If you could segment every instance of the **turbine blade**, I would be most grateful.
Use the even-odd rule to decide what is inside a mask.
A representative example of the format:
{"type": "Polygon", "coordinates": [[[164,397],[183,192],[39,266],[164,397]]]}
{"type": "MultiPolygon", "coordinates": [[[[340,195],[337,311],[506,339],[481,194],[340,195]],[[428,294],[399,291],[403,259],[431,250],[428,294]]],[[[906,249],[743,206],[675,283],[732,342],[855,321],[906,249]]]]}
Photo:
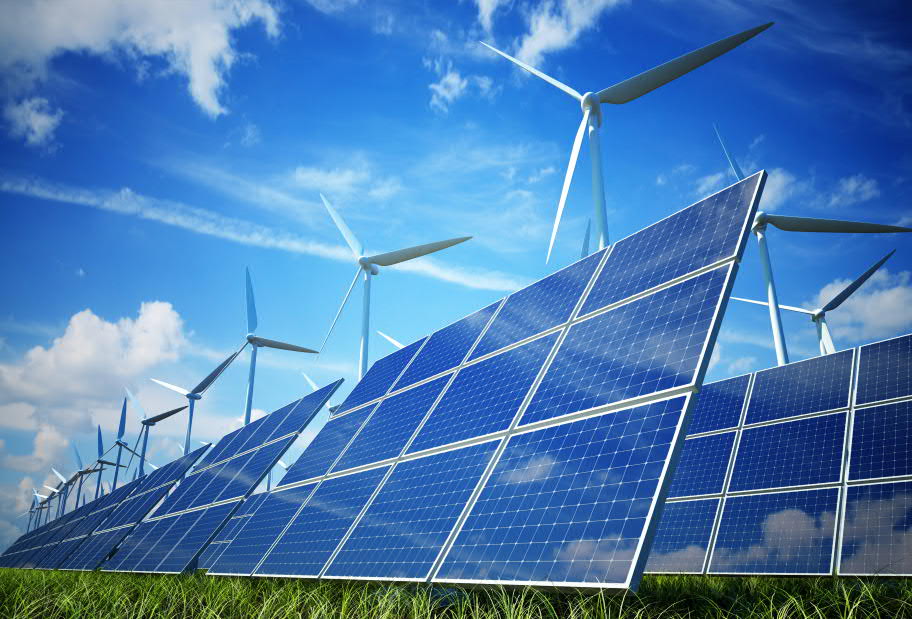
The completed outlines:
{"type": "Polygon", "coordinates": [[[102,435],[100,425],[99,423],[97,431],[97,456],[99,459],[103,456],[104,452],[102,435]]]}
{"type": "Polygon", "coordinates": [[[283,469],[287,471],[289,467],[289,466],[280,459],[279,461],[278,459],[278,463],[283,469]]]}
{"type": "Polygon", "coordinates": [[[740,45],[771,26],[771,22],[726,38],[686,54],[598,92],[597,97],[602,103],[623,104],[633,100],[676,79],[740,45]]]}
{"type": "Polygon", "coordinates": [[[82,470],[85,468],[80,454],[77,446],[73,442],[73,448],[77,464],[80,470],[82,470]]]}
{"type": "Polygon", "coordinates": [[[766,222],[782,230],[789,231],[814,232],[849,233],[885,233],[912,232],[912,228],[900,226],[861,222],[814,218],[774,215],[766,214],[765,218],[766,222]]]}
{"type": "Polygon", "coordinates": [[[297,352],[318,354],[318,351],[303,347],[278,341],[256,336],[252,336],[251,342],[258,346],[266,347],[297,352]]]}
{"type": "Polygon", "coordinates": [[[586,258],[589,254],[589,248],[591,232],[591,217],[587,222],[581,253],[581,258],[586,258]]]}
{"type": "Polygon", "coordinates": [[[248,333],[254,333],[258,324],[253,288],[249,268],[248,266],[245,271],[246,275],[246,293],[247,315],[247,329],[248,333]]]}
{"type": "MultiPolygon", "coordinates": [[[[814,316],[814,311],[803,308],[779,304],[778,308],[814,316]]],[[[769,306],[768,302],[760,301],[732,296],[731,299],[739,301],[763,306],[767,307],[769,306]]]]}
{"type": "Polygon", "coordinates": [[[363,255],[363,247],[341,217],[331,205],[321,192],[320,196],[325,206],[334,222],[352,251],[357,260],[363,255]]]}
{"type": "Polygon", "coordinates": [[[576,165],[582,140],[588,121],[591,110],[588,106],[584,112],[582,120],[580,124],[573,143],[570,159],[566,173],[560,197],[557,211],[549,243],[546,259],[547,264],[550,259],[569,189],[570,184],[576,165]]]}
{"type": "Polygon", "coordinates": [[[125,385],[124,390],[130,402],[137,410],[137,414],[140,418],[142,420],[146,419],[147,416],[145,411],[139,402],[128,388],[125,385]]]}
{"type": "Polygon", "coordinates": [[[195,387],[192,393],[200,395],[206,391],[209,387],[232,362],[237,357],[247,344],[246,341],[243,346],[235,352],[230,355],[205,378],[195,387]]]}
{"type": "Polygon", "coordinates": [[[185,396],[190,394],[190,392],[184,389],[157,379],[152,378],[151,381],[161,386],[171,390],[185,396]]]}
{"type": "Polygon", "coordinates": [[[302,374],[308,383],[312,390],[313,391],[317,391],[318,387],[317,385],[306,373],[302,372],[302,374]]]}
{"type": "Polygon", "coordinates": [[[420,245],[366,257],[364,260],[370,263],[380,266],[390,266],[439,251],[466,241],[472,238],[471,236],[464,236],[420,245]]]}
{"type": "Polygon", "coordinates": [[[381,331],[377,330],[376,332],[385,339],[391,344],[398,349],[404,348],[404,345],[399,342],[390,336],[386,334],[381,331]]]}
{"type": "Polygon", "coordinates": [[[45,484],[43,484],[43,487],[47,489],[53,493],[53,494],[57,494],[59,491],[58,489],[54,488],[51,487],[45,484]]]}
{"type": "Polygon", "coordinates": [[[118,429],[117,440],[119,441],[123,438],[125,431],[126,418],[127,404],[127,398],[125,397],[123,401],[122,410],[118,429]]]}
{"type": "Polygon", "coordinates": [[[716,125],[713,123],[713,128],[725,156],[738,181],[743,180],[744,176],[742,171],[727,149],[719,131],[716,125]]]}
{"type": "Polygon", "coordinates": [[[67,478],[66,478],[54,468],[52,467],[51,466],[51,470],[54,475],[59,478],[62,483],[67,483],[67,478]]]}
{"type": "Polygon", "coordinates": [[[883,257],[837,295],[832,299],[822,308],[822,312],[825,313],[837,308],[872,276],[895,252],[895,249],[883,257]]]}
{"type": "Polygon", "coordinates": [[[320,347],[320,351],[322,351],[336,324],[340,316],[361,273],[362,269],[359,267],[352,282],[347,291],[326,335],[320,347]]]}
{"type": "Polygon", "coordinates": [[[188,407],[186,405],[168,411],[157,415],[147,419],[144,423],[148,426],[154,425],[159,422],[172,416],[182,411],[188,407]]]}
{"type": "Polygon", "coordinates": [[[511,56],[483,42],[479,42],[484,46],[510,61],[527,71],[563,91],[578,100],[582,100],[582,95],[574,89],[567,85],[555,79],[511,56]]]}

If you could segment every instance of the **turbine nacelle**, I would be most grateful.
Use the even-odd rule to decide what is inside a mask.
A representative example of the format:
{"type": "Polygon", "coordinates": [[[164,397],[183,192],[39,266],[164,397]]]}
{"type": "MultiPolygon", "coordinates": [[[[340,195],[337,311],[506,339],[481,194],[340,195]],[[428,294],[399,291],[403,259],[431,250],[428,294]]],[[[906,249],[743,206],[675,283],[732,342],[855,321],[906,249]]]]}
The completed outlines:
{"type": "Polygon", "coordinates": [[[361,267],[364,270],[372,275],[379,275],[379,268],[376,264],[370,263],[366,257],[362,257],[358,259],[358,263],[361,267]]]}
{"type": "Polygon", "coordinates": [[[597,126],[601,127],[602,122],[601,103],[596,93],[588,92],[584,94],[580,100],[580,104],[582,112],[585,113],[588,107],[590,114],[595,116],[597,122],[597,126]]]}

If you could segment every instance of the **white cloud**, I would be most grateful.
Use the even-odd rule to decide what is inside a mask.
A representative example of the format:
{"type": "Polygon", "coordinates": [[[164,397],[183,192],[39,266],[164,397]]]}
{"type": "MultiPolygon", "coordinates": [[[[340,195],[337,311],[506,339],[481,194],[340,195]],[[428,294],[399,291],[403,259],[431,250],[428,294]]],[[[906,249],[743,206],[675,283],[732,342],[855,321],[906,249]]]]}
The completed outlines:
{"type": "Polygon", "coordinates": [[[557,462],[554,458],[547,454],[541,454],[533,457],[521,467],[509,471],[505,471],[501,478],[501,483],[514,483],[512,484],[527,483],[545,480],[550,476],[557,462]]]}
{"type": "Polygon", "coordinates": [[[148,71],[147,60],[151,57],[165,61],[170,72],[185,76],[192,99],[207,113],[213,117],[227,112],[220,100],[227,73],[239,57],[231,41],[232,31],[257,22],[261,23],[270,37],[278,36],[279,13],[269,0],[202,0],[194,2],[175,2],[168,0],[145,0],[141,2],[125,2],[118,0],[59,0],[54,2],[4,2],[4,18],[0,24],[0,54],[3,72],[21,88],[32,87],[47,76],[51,60],[65,52],[88,53],[110,59],[125,59],[136,64],[141,75],[148,71]]]}
{"type": "Polygon", "coordinates": [[[836,189],[829,195],[828,204],[829,207],[845,207],[870,200],[880,196],[880,191],[876,180],[866,177],[862,174],[857,174],[852,176],[843,178],[838,181],[836,189]]]}
{"type": "Polygon", "coordinates": [[[241,133],[240,142],[242,146],[250,147],[261,143],[261,133],[258,126],[252,123],[248,123],[244,125],[241,133]]]}
{"type": "Polygon", "coordinates": [[[377,34],[388,35],[393,34],[395,27],[395,20],[392,13],[384,12],[380,12],[375,17],[372,30],[377,34]]]}
{"type": "Polygon", "coordinates": [[[598,18],[608,9],[624,4],[624,0],[561,0],[542,2],[532,10],[528,17],[528,31],[520,40],[516,57],[534,66],[540,65],[545,54],[562,50],[573,45],[582,33],[597,26],[598,18]]]}
{"type": "Polygon", "coordinates": [[[306,166],[298,166],[293,173],[294,182],[301,188],[314,191],[321,191],[328,194],[337,195],[349,195],[368,181],[371,175],[367,167],[362,165],[355,168],[337,168],[329,169],[306,166]]]}
{"type": "Polygon", "coordinates": [[[53,142],[54,134],[64,115],[63,111],[59,109],[52,109],[47,99],[40,97],[32,97],[15,102],[8,102],[4,108],[4,117],[8,125],[9,134],[13,137],[19,139],[24,139],[27,145],[37,147],[48,146],[53,142]]]}
{"type": "Polygon", "coordinates": [[[307,3],[317,10],[324,13],[329,14],[339,13],[351,8],[359,4],[359,0],[306,0],[307,3]]]}
{"type": "Polygon", "coordinates": [[[462,77],[458,71],[451,67],[440,77],[439,81],[430,84],[429,88],[432,92],[430,104],[432,108],[442,113],[446,113],[453,102],[465,94],[469,84],[468,80],[462,77]]]}
{"type": "Polygon", "coordinates": [[[764,187],[761,199],[761,209],[768,211],[774,211],[786,201],[797,193],[805,191],[806,189],[805,185],[798,182],[795,176],[786,170],[781,168],[776,168],[769,171],[769,175],[764,187]]]}
{"type": "Polygon", "coordinates": [[[657,186],[663,186],[668,183],[667,182],[667,176],[663,174],[659,174],[656,178],[656,182],[655,180],[657,186]]]}
{"type": "Polygon", "coordinates": [[[503,5],[506,4],[507,0],[475,0],[478,8],[478,20],[486,32],[490,34],[492,30],[493,21],[493,17],[498,8],[503,5]]]}
{"type": "Polygon", "coordinates": [[[842,562],[840,570],[844,573],[852,573],[907,574],[912,573],[912,533],[905,524],[912,505],[912,494],[899,493],[890,498],[857,500],[850,502],[844,530],[844,547],[852,548],[851,555],[842,562]]]}
{"type": "Polygon", "coordinates": [[[724,187],[725,173],[720,172],[700,177],[695,181],[696,187],[695,192],[698,197],[704,197],[724,187]]]}
{"type": "Polygon", "coordinates": [[[60,457],[69,445],[69,440],[56,428],[42,423],[38,429],[33,442],[32,453],[24,455],[5,454],[2,461],[4,467],[21,472],[35,472],[52,466],[60,457]]]}
{"type": "Polygon", "coordinates": [[[548,166],[538,170],[528,177],[527,182],[531,184],[537,183],[546,178],[552,175],[556,172],[556,168],[553,166],[548,166]]]}
{"type": "MultiPolygon", "coordinates": [[[[912,326],[912,314],[909,310],[912,305],[912,273],[905,271],[894,273],[883,267],[841,305],[827,314],[826,319],[835,343],[845,342],[856,343],[882,339],[908,332],[912,326]]],[[[846,287],[852,281],[848,279],[839,279],[825,285],[808,305],[812,307],[821,307],[846,287]]],[[[863,270],[859,264],[858,272],[863,270]]]]}

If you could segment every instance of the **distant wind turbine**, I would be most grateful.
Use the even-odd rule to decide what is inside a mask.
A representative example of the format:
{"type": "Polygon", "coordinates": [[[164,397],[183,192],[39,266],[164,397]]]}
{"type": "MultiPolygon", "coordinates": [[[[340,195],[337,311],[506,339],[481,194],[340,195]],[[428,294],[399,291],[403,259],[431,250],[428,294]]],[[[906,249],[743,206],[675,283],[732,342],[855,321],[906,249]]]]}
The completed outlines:
{"type": "MultiPolygon", "coordinates": [[[[148,439],[151,427],[164,420],[186,409],[187,405],[169,410],[149,418],[142,406],[127,387],[124,388],[128,398],[137,410],[137,413],[140,418],[141,428],[139,436],[137,438],[137,443],[142,439],[142,444],[140,454],[138,460],[138,474],[140,477],[144,475],[144,468],[145,464],[150,464],[146,459],[148,439]]],[[[134,445],[134,453],[135,451],[138,445],[134,445]]]]}
{"type": "Polygon", "coordinates": [[[245,408],[244,421],[245,426],[251,422],[252,403],[257,353],[258,347],[264,347],[306,353],[317,354],[317,351],[308,348],[256,336],[255,332],[258,325],[258,321],[255,304],[254,293],[249,268],[246,268],[246,284],[247,332],[246,341],[252,347],[245,408]]]}
{"type": "MultiPolygon", "coordinates": [[[[782,230],[792,232],[857,233],[887,233],[912,232],[912,228],[899,226],[841,220],[799,217],[769,214],[758,210],[751,228],[757,239],[767,294],[767,304],[778,365],[786,365],[789,361],[779,309],[786,307],[779,304],[770,258],[766,235],[767,224],[782,230]]],[[[735,176],[740,181],[746,177],[734,158],[728,151],[717,127],[712,125],[723,152],[735,176]]],[[[822,339],[826,330],[825,320],[821,323],[817,322],[822,339]]]]}
{"type": "Polygon", "coordinates": [[[370,289],[371,277],[379,274],[379,267],[391,266],[439,251],[468,240],[473,237],[460,237],[406,248],[370,256],[364,255],[364,248],[336,211],[324,196],[320,194],[323,203],[353,254],[358,266],[355,276],[344,297],[341,305],[321,346],[321,352],[332,331],[359,277],[364,276],[362,326],[359,361],[359,382],[367,371],[370,305],[370,289]]]}
{"type": "Polygon", "coordinates": [[[405,346],[395,339],[381,331],[377,330],[376,333],[385,339],[396,348],[401,350],[405,346]]]}
{"type": "Polygon", "coordinates": [[[150,379],[155,383],[170,390],[178,393],[184,396],[188,399],[188,416],[187,429],[184,447],[188,453],[190,449],[190,444],[194,409],[196,400],[201,399],[202,395],[239,354],[248,343],[247,342],[237,351],[230,355],[195,387],[191,391],[157,379],[150,379]]]}
{"type": "Polygon", "coordinates": [[[123,403],[116,441],[116,445],[118,449],[117,454],[114,473],[114,478],[111,491],[116,490],[119,474],[123,447],[127,445],[122,441],[125,432],[126,418],[127,399],[125,396],[123,403]]]}
{"type": "Polygon", "coordinates": [[[747,41],[772,25],[768,23],[729,37],[691,52],[595,93],[589,92],[583,94],[517,59],[484,43],[486,47],[577,100],[582,108],[583,116],[574,140],[549,244],[546,262],[550,259],[580,149],[584,131],[588,128],[588,133],[592,165],[592,187],[596,227],[599,249],[607,247],[609,243],[598,130],[601,125],[601,103],[623,104],[638,98],[697,68],[747,41]]]}
{"type": "MultiPolygon", "coordinates": [[[[836,349],[826,322],[826,313],[837,308],[861,287],[895,252],[894,249],[873,265],[821,308],[810,310],[798,307],[783,305],[779,305],[779,309],[810,315],[811,319],[815,324],[817,331],[820,354],[825,355],[835,353],[836,349]]],[[[754,304],[767,306],[769,303],[738,297],[731,297],[736,300],[754,304]]]]}

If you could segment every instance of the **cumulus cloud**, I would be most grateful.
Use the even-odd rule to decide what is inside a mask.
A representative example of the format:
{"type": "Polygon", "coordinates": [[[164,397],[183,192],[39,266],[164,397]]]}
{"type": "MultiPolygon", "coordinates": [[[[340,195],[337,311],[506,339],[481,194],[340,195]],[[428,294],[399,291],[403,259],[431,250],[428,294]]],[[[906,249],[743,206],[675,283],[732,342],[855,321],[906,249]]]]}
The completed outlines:
{"type": "Polygon", "coordinates": [[[4,117],[8,125],[9,134],[15,138],[24,140],[27,145],[35,147],[49,146],[53,142],[54,133],[65,115],[61,109],[53,109],[47,99],[40,97],[32,97],[17,101],[10,101],[4,108],[4,117]]]}
{"type": "Polygon", "coordinates": [[[529,64],[536,66],[541,64],[546,54],[562,50],[574,44],[582,33],[597,26],[598,19],[605,11],[625,3],[623,0],[560,0],[542,2],[528,14],[528,32],[521,37],[516,55],[520,59],[529,64]]]}
{"type": "Polygon", "coordinates": [[[454,67],[452,62],[441,57],[435,58],[426,58],[422,60],[423,65],[438,77],[438,81],[430,83],[428,87],[431,92],[430,107],[441,114],[446,114],[453,103],[473,91],[486,98],[493,99],[500,90],[494,86],[493,80],[487,76],[477,75],[464,75],[454,67]]]}
{"type": "Polygon", "coordinates": [[[863,499],[850,502],[845,523],[843,547],[850,549],[848,556],[843,558],[840,569],[843,574],[912,574],[912,533],[906,524],[912,507],[912,494],[898,492],[895,496],[876,499],[863,499]]]}
{"type": "Polygon", "coordinates": [[[866,177],[862,174],[857,174],[852,176],[840,179],[837,183],[837,187],[829,194],[827,204],[830,207],[847,207],[879,197],[880,192],[877,180],[866,177]]]}
{"type": "Polygon", "coordinates": [[[797,178],[787,170],[780,168],[775,168],[770,171],[761,196],[761,204],[760,208],[766,211],[774,211],[794,195],[803,191],[807,188],[803,184],[798,182],[797,178]]]}
{"type": "Polygon", "coordinates": [[[8,454],[4,455],[2,462],[5,468],[23,472],[35,472],[52,466],[61,456],[69,445],[69,440],[57,428],[42,423],[39,427],[34,439],[31,453],[23,455],[16,455],[8,454]]]}
{"type": "Polygon", "coordinates": [[[478,20],[486,32],[490,34],[492,30],[493,21],[493,17],[498,8],[506,4],[507,0],[476,0],[476,3],[478,11],[478,20]]]}
{"type": "Polygon", "coordinates": [[[698,178],[695,183],[696,185],[695,194],[699,197],[703,197],[720,189],[724,186],[725,173],[719,172],[698,178]]]}
{"type": "Polygon", "coordinates": [[[227,111],[221,100],[226,75],[239,57],[231,38],[232,31],[259,22],[272,38],[279,33],[279,13],[270,0],[202,0],[194,2],[175,2],[168,0],[145,0],[141,2],[125,2],[118,0],[59,0],[54,2],[3,2],[4,18],[0,24],[0,67],[11,89],[30,90],[47,77],[51,60],[67,52],[92,54],[105,59],[128,62],[135,65],[140,76],[149,74],[150,60],[165,62],[168,72],[184,76],[192,99],[209,115],[215,117],[227,111]]]}

